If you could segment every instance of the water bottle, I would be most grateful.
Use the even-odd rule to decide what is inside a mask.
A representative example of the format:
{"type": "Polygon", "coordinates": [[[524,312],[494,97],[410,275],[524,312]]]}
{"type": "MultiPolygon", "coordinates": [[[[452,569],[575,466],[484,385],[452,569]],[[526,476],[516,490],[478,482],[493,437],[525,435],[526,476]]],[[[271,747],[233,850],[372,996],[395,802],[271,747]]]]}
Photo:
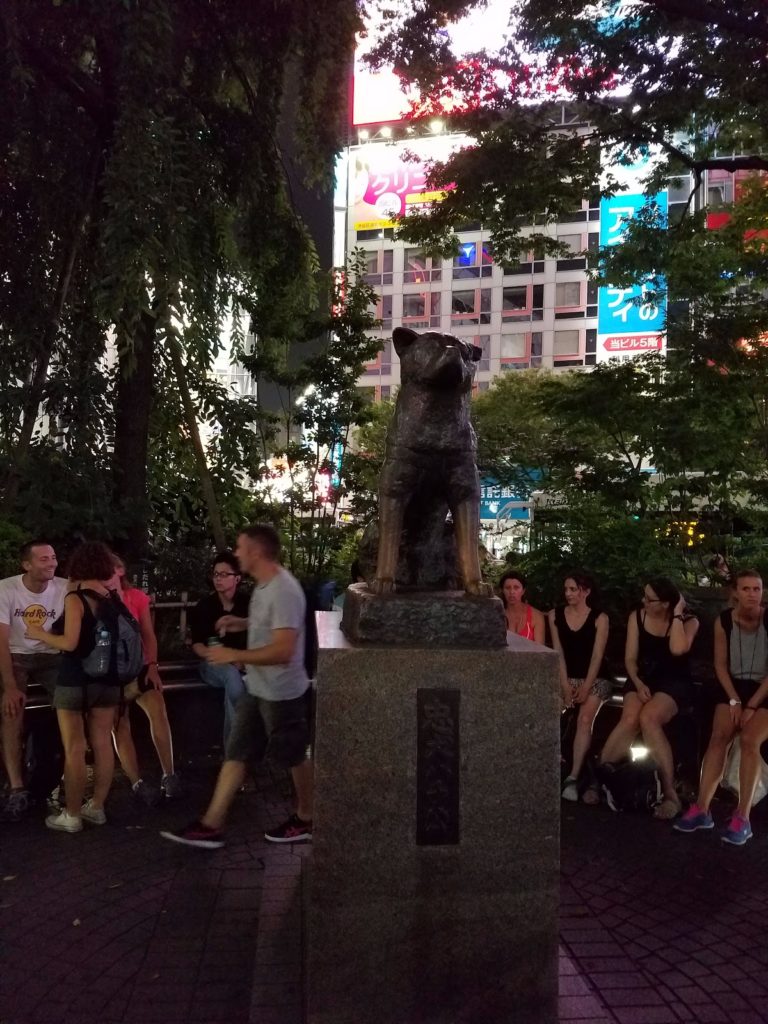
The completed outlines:
{"type": "Polygon", "coordinates": [[[223,646],[223,640],[218,636],[211,636],[207,641],[207,646],[212,647],[223,646]]]}
{"type": "Polygon", "coordinates": [[[111,636],[109,630],[103,629],[98,632],[94,650],[94,659],[95,663],[93,675],[105,675],[109,672],[111,652],[111,636]]]}

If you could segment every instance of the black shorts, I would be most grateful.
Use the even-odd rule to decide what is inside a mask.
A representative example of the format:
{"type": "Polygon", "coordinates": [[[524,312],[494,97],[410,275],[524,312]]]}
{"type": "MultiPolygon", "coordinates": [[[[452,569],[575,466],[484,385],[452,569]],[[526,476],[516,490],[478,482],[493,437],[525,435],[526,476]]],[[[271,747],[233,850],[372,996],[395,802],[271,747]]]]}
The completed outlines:
{"type": "Polygon", "coordinates": [[[243,762],[268,758],[283,767],[290,768],[297,766],[305,760],[310,738],[309,714],[310,704],[310,690],[299,698],[281,701],[270,701],[245,693],[238,700],[225,752],[225,759],[243,762]]]}
{"type": "MultiPolygon", "coordinates": [[[[740,678],[733,678],[732,681],[738,697],[741,702],[743,708],[751,699],[759,687],[760,680],[756,680],[740,678]]],[[[730,699],[721,686],[718,686],[718,694],[715,703],[728,705],[730,699]]],[[[764,700],[759,707],[768,709],[768,700],[764,700]]]]}
{"type": "MultiPolygon", "coordinates": [[[[663,693],[675,701],[678,709],[689,707],[692,702],[692,686],[687,680],[668,680],[657,683],[646,683],[653,696],[657,693],[663,693]]],[[[633,683],[629,679],[624,688],[624,695],[637,692],[633,683]]]]}

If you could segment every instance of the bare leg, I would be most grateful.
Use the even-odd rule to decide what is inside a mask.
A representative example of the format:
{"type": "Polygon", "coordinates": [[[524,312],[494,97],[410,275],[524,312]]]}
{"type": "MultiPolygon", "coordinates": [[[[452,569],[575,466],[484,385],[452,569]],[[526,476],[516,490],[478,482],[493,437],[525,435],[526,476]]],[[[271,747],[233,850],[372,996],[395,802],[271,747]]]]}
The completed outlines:
{"type": "Polygon", "coordinates": [[[768,711],[761,708],[750,719],[742,729],[740,739],[741,753],[739,771],[739,804],[736,812],[738,816],[748,820],[751,808],[755,790],[760,773],[761,756],[760,749],[762,744],[768,736],[768,711]]]}
{"type": "Polygon", "coordinates": [[[114,772],[114,752],[112,744],[112,727],[114,719],[114,708],[91,708],[88,717],[89,736],[94,758],[94,791],[92,800],[93,808],[102,809],[112,783],[114,772]]]}
{"type": "MultiPolygon", "coordinates": [[[[80,817],[86,784],[86,766],[85,761],[86,743],[82,713],[78,711],[56,710],[65,756],[64,772],[66,809],[71,816],[80,817]]],[[[110,729],[112,719],[110,713],[110,729]]]]}
{"type": "Polygon", "coordinates": [[[404,513],[404,505],[402,500],[398,498],[379,496],[379,542],[376,573],[372,588],[377,593],[385,593],[394,591],[404,513]]]}
{"type": "Polygon", "coordinates": [[[608,737],[600,754],[600,764],[619,762],[629,756],[629,752],[632,741],[636,738],[640,729],[640,714],[643,706],[637,693],[627,693],[624,698],[621,718],[608,737]]]}
{"type": "Polygon", "coordinates": [[[227,760],[221,766],[212,798],[206,811],[200,820],[203,825],[209,828],[218,829],[222,828],[231,805],[237,793],[243,784],[246,772],[246,766],[244,762],[227,760]]]}
{"type": "Polygon", "coordinates": [[[150,690],[138,697],[137,702],[149,719],[151,735],[160,763],[164,775],[172,775],[174,771],[174,764],[172,738],[165,702],[161,692],[154,690],[150,690]]]}
{"type": "Polygon", "coordinates": [[[129,711],[127,706],[119,716],[113,731],[114,744],[121,765],[132,786],[138,782],[141,776],[138,764],[136,749],[132,736],[130,724],[129,711]]]}
{"type": "Polygon", "coordinates": [[[579,709],[573,747],[573,754],[571,770],[568,774],[570,778],[578,779],[591,744],[593,723],[602,704],[602,699],[591,693],[585,702],[581,705],[579,709]]]}
{"type": "Polygon", "coordinates": [[[12,717],[3,714],[1,732],[3,762],[11,789],[21,789],[24,785],[22,766],[22,747],[23,711],[12,717]]]}
{"type": "Polygon", "coordinates": [[[705,813],[709,812],[711,802],[723,776],[727,752],[736,731],[732,721],[730,710],[727,705],[718,704],[715,710],[711,738],[703,759],[697,805],[705,813]]]}
{"type": "Polygon", "coordinates": [[[674,786],[674,767],[672,750],[664,731],[664,726],[677,714],[678,708],[676,702],[665,693],[656,693],[643,708],[640,715],[640,724],[644,741],[651,752],[657,765],[661,779],[663,793],[665,799],[679,806],[680,802],[674,786]]]}
{"type": "Polygon", "coordinates": [[[314,776],[312,760],[307,759],[291,769],[292,776],[297,796],[297,816],[303,821],[311,821],[313,816],[313,802],[314,776]]]}

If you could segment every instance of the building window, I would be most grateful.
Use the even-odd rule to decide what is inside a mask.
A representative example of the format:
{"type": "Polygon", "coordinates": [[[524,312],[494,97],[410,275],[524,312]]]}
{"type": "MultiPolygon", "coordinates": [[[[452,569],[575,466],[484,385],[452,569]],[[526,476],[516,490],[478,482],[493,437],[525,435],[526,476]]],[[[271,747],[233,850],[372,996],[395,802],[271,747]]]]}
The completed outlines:
{"type": "Polygon", "coordinates": [[[531,353],[530,362],[532,367],[536,367],[541,366],[542,359],[543,337],[542,332],[533,332],[531,335],[531,353]]]}
{"type": "Polygon", "coordinates": [[[587,302],[586,313],[587,317],[596,317],[598,314],[598,286],[596,282],[590,281],[587,285],[587,302]]]}
{"type": "Polygon", "coordinates": [[[366,273],[364,277],[365,282],[372,285],[392,285],[393,279],[392,273],[393,267],[393,249],[384,249],[382,250],[366,251],[366,273]]]}
{"type": "Polygon", "coordinates": [[[582,234],[563,234],[557,236],[557,241],[562,245],[566,246],[574,255],[572,256],[564,256],[556,261],[556,270],[568,270],[585,269],[586,265],[586,259],[582,256],[577,256],[584,248],[582,234]]]}
{"type": "Polygon", "coordinates": [[[484,277],[491,277],[493,269],[489,246],[479,242],[462,242],[459,246],[459,253],[453,258],[453,280],[460,280],[484,277]]]}
{"type": "Polygon", "coordinates": [[[586,333],[585,356],[585,365],[596,365],[597,333],[596,329],[587,329],[586,333]]]}
{"type": "Polygon", "coordinates": [[[491,339],[490,335],[477,335],[467,340],[482,350],[482,354],[481,358],[476,365],[478,372],[490,372],[490,351],[491,339]]]}
{"type": "Polygon", "coordinates": [[[440,327],[440,292],[437,293],[412,293],[403,295],[403,309],[402,324],[413,328],[422,327],[440,327]]]}
{"type": "Polygon", "coordinates": [[[489,324],[491,317],[491,288],[477,288],[469,290],[457,290],[452,293],[452,314],[451,321],[453,327],[477,324],[489,324]]]}
{"type": "Polygon", "coordinates": [[[500,352],[502,363],[512,361],[517,362],[523,360],[527,360],[528,354],[528,334],[509,334],[501,336],[501,348],[500,352]]]}
{"type": "Polygon", "coordinates": [[[388,239],[394,239],[394,229],[390,228],[384,229],[360,230],[356,232],[356,239],[359,241],[370,241],[388,239]]]}
{"type": "Polygon", "coordinates": [[[557,283],[555,287],[556,294],[555,301],[556,307],[576,307],[581,305],[581,282],[568,282],[566,283],[557,283]]]}
{"type": "Polygon", "coordinates": [[[404,283],[414,283],[418,284],[441,280],[441,262],[425,255],[420,248],[406,248],[404,252],[404,283]]]}
{"type": "Polygon", "coordinates": [[[512,276],[517,275],[543,273],[544,269],[544,261],[536,259],[534,253],[526,253],[519,263],[503,266],[503,271],[504,275],[512,276]]]}
{"type": "Polygon", "coordinates": [[[554,357],[565,356],[573,356],[580,355],[580,332],[577,330],[558,330],[554,332],[553,353],[554,357]]]}
{"type": "Polygon", "coordinates": [[[543,316],[543,305],[544,285],[527,285],[505,286],[502,291],[502,319],[507,320],[541,320],[543,316]]]}
{"type": "Polygon", "coordinates": [[[375,305],[371,307],[371,313],[377,320],[381,321],[380,329],[392,329],[393,307],[393,296],[391,295],[380,295],[375,305]]]}

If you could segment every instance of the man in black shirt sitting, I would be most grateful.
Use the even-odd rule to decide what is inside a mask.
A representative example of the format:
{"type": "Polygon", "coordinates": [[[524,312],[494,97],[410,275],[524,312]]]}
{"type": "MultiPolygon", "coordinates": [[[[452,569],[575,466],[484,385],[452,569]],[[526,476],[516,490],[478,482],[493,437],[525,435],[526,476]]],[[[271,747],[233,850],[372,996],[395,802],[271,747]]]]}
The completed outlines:
{"type": "Polygon", "coordinates": [[[239,666],[231,665],[211,665],[204,659],[207,647],[225,642],[227,647],[241,649],[247,648],[247,631],[226,632],[226,640],[220,621],[225,616],[232,616],[239,619],[248,619],[249,595],[239,589],[241,574],[237,558],[231,552],[220,552],[215,558],[212,573],[213,593],[201,599],[192,611],[190,618],[192,649],[201,660],[199,664],[200,676],[206,684],[224,690],[224,731],[223,740],[225,748],[237,700],[244,692],[243,678],[239,666]]]}

